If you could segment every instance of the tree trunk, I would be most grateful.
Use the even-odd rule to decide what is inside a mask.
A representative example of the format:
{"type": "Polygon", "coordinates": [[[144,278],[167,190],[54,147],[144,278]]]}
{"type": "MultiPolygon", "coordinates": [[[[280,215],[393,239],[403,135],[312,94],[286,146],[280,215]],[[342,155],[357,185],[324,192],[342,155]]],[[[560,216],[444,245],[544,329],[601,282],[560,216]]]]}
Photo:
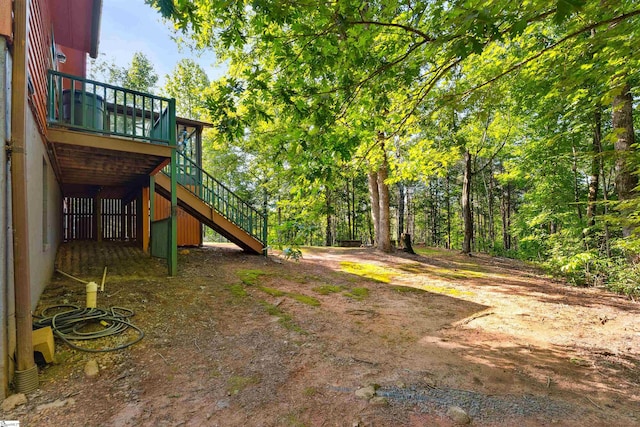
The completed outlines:
{"type": "Polygon", "coordinates": [[[402,246],[403,251],[404,251],[411,254],[415,254],[415,252],[412,247],[411,239],[411,235],[408,233],[402,233],[400,237],[399,243],[400,241],[402,246]]]}
{"type": "Polygon", "coordinates": [[[491,243],[491,248],[495,247],[495,237],[494,214],[494,187],[495,181],[493,175],[493,169],[491,166],[489,169],[489,176],[487,193],[488,215],[489,238],[491,243]]]}
{"type": "Polygon", "coordinates": [[[388,164],[386,156],[383,150],[383,161],[377,173],[377,183],[379,199],[379,214],[378,237],[377,248],[384,252],[391,252],[390,226],[389,192],[388,186],[385,182],[388,175],[388,164]]]}
{"type": "Polygon", "coordinates": [[[347,205],[347,219],[348,235],[348,239],[350,240],[354,240],[352,229],[352,213],[351,200],[349,184],[349,180],[347,178],[345,181],[345,185],[346,189],[345,189],[347,205]]]}
{"type": "Polygon", "coordinates": [[[398,217],[397,240],[399,243],[402,239],[402,235],[405,231],[405,225],[404,221],[405,215],[405,188],[403,183],[397,183],[398,191],[398,217]]]}
{"type": "MultiPolygon", "coordinates": [[[[630,159],[633,149],[634,139],[633,118],[632,114],[633,100],[629,84],[627,83],[620,94],[615,96],[613,103],[612,126],[616,136],[615,144],[616,158],[615,167],[616,177],[615,182],[619,200],[624,201],[632,198],[634,194],[634,189],[638,182],[633,170],[633,165],[630,159]]],[[[629,237],[633,229],[628,217],[630,213],[628,209],[624,209],[620,212],[623,215],[622,228],[623,237],[629,237]]]]}
{"type": "Polygon", "coordinates": [[[572,144],[572,170],[574,177],[573,183],[574,189],[574,202],[576,206],[578,218],[581,223],[582,221],[582,210],[580,204],[580,197],[579,180],[577,158],[577,154],[576,150],[575,145],[572,144]]]}
{"type": "Polygon", "coordinates": [[[405,189],[406,201],[407,221],[406,228],[409,233],[413,236],[415,236],[415,213],[414,211],[415,207],[413,203],[413,199],[412,194],[413,190],[412,186],[405,189]]]}
{"type": "Polygon", "coordinates": [[[464,237],[462,249],[462,253],[470,255],[471,251],[473,232],[473,218],[471,204],[471,177],[472,158],[469,151],[465,149],[464,158],[464,168],[462,194],[462,213],[463,219],[464,237]]]}
{"type": "Polygon", "coordinates": [[[351,214],[352,220],[352,227],[350,231],[350,236],[351,240],[356,239],[357,231],[357,222],[358,216],[356,213],[356,194],[355,181],[353,177],[351,180],[351,200],[352,216],[351,214]]]}
{"type": "Polygon", "coordinates": [[[609,205],[608,200],[608,193],[609,185],[607,181],[604,169],[604,163],[602,160],[599,162],[600,172],[600,179],[601,177],[603,192],[602,190],[604,218],[603,222],[604,234],[604,246],[605,252],[608,258],[612,258],[611,257],[610,234],[608,224],[609,209],[608,208],[609,205]]]}
{"type": "Polygon", "coordinates": [[[376,171],[369,171],[368,174],[368,182],[371,205],[371,215],[373,227],[372,244],[377,246],[379,238],[379,228],[380,206],[380,202],[378,188],[378,175],[376,171]]]}
{"type": "Polygon", "coordinates": [[[587,218],[587,226],[591,227],[595,226],[595,218],[597,214],[597,201],[599,182],[601,156],[601,110],[599,105],[594,114],[594,129],[592,143],[592,153],[591,174],[589,180],[589,186],[587,210],[586,214],[587,218]]]}
{"type": "Polygon", "coordinates": [[[329,247],[333,245],[332,224],[332,220],[331,222],[332,216],[331,195],[329,190],[327,189],[325,193],[326,197],[326,228],[325,245],[329,247]]]}
{"type": "Polygon", "coordinates": [[[511,202],[510,204],[511,196],[511,192],[510,185],[508,182],[503,190],[501,204],[502,228],[503,248],[506,252],[511,249],[510,220],[511,202]]]}
{"type": "Polygon", "coordinates": [[[450,191],[450,177],[447,172],[446,179],[446,201],[447,223],[447,243],[446,248],[451,250],[451,214],[450,191]]]}
{"type": "Polygon", "coordinates": [[[438,210],[437,189],[437,184],[432,180],[429,185],[430,195],[430,206],[431,228],[431,244],[436,247],[439,243],[438,234],[437,212],[438,210]]]}

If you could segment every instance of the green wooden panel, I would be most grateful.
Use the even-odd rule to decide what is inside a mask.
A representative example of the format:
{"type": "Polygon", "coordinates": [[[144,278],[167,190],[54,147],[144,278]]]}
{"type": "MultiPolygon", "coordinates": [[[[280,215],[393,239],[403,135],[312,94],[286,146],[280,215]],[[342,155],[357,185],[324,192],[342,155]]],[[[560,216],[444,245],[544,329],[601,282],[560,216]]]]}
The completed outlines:
{"type": "Polygon", "coordinates": [[[171,222],[170,218],[163,219],[151,222],[151,240],[150,244],[152,256],[164,259],[168,259],[170,252],[171,222]]]}

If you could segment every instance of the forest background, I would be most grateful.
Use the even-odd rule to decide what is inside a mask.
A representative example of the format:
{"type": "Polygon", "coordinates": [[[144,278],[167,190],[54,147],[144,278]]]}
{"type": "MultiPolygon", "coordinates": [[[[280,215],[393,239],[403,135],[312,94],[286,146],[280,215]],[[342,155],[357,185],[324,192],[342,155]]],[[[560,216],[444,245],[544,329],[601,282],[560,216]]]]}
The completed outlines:
{"type": "Polygon", "coordinates": [[[211,82],[202,68],[190,58],[179,62],[160,89],[153,65],[141,51],[133,55],[130,67],[119,67],[107,58],[92,62],[91,77],[139,90],[176,97],[178,115],[213,123],[203,142],[204,169],[269,216],[269,245],[280,248],[359,241],[389,252],[404,232],[421,244],[530,260],[578,285],[604,286],[632,297],[640,295],[640,197],[637,177],[640,170],[636,146],[638,120],[636,94],[640,80],[640,3],[628,0],[556,0],[376,1],[297,2],[283,0],[213,1],[145,0],[172,25],[180,42],[229,64],[226,76],[211,82]]]}

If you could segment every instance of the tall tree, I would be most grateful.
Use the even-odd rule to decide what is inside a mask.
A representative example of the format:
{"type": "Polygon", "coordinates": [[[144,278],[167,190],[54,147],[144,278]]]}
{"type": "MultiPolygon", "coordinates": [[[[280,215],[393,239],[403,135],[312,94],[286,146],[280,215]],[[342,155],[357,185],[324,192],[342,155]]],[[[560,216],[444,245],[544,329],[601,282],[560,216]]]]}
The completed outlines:
{"type": "Polygon", "coordinates": [[[152,92],[157,82],[158,77],[151,62],[145,54],[141,52],[136,52],[133,56],[131,63],[123,77],[123,81],[122,83],[124,87],[142,92],[152,92]]]}
{"type": "Polygon", "coordinates": [[[158,77],[151,62],[143,52],[135,52],[130,63],[127,67],[117,65],[113,59],[92,59],[90,63],[90,68],[88,73],[91,78],[122,87],[143,92],[152,92],[158,79],[158,77]]]}
{"type": "MultiPolygon", "coordinates": [[[[612,111],[613,109],[612,125],[615,137],[616,163],[615,161],[616,177],[615,183],[619,201],[627,201],[633,198],[635,194],[635,188],[638,183],[634,168],[636,163],[632,161],[635,141],[633,123],[633,98],[631,92],[630,85],[625,82],[614,97],[612,111]]],[[[631,236],[633,229],[633,225],[626,217],[623,221],[623,237],[627,237],[631,236]]],[[[629,210],[627,207],[623,207],[623,211],[628,219],[629,210]]]]}
{"type": "Polygon", "coordinates": [[[207,112],[205,106],[205,94],[210,84],[208,77],[201,66],[191,59],[187,58],[179,61],[176,65],[171,74],[166,76],[166,81],[163,91],[168,96],[176,99],[176,111],[178,115],[197,120],[203,120],[207,112]]]}

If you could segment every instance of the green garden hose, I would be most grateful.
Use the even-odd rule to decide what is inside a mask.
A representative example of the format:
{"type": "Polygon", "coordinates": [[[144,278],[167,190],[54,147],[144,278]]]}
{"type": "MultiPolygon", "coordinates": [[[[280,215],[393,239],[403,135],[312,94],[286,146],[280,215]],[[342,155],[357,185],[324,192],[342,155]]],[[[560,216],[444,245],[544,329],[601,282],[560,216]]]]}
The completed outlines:
{"type": "Polygon", "coordinates": [[[129,322],[129,318],[134,315],[133,310],[121,307],[113,307],[108,309],[94,308],[80,308],[74,305],[58,305],[45,308],[40,316],[33,316],[38,318],[33,324],[34,329],[50,326],[56,336],[63,340],[66,344],[75,349],[88,352],[106,352],[124,349],[138,342],[144,337],[144,333],[141,329],[129,322]],[[70,341],[88,340],[102,338],[119,334],[127,330],[131,328],[137,332],[137,336],[132,340],[124,344],[113,347],[96,349],[81,347],[70,341]],[[99,330],[87,332],[81,330],[90,324],[100,326],[99,330]],[[62,308],[70,308],[72,309],[49,316],[45,313],[62,308]]]}

